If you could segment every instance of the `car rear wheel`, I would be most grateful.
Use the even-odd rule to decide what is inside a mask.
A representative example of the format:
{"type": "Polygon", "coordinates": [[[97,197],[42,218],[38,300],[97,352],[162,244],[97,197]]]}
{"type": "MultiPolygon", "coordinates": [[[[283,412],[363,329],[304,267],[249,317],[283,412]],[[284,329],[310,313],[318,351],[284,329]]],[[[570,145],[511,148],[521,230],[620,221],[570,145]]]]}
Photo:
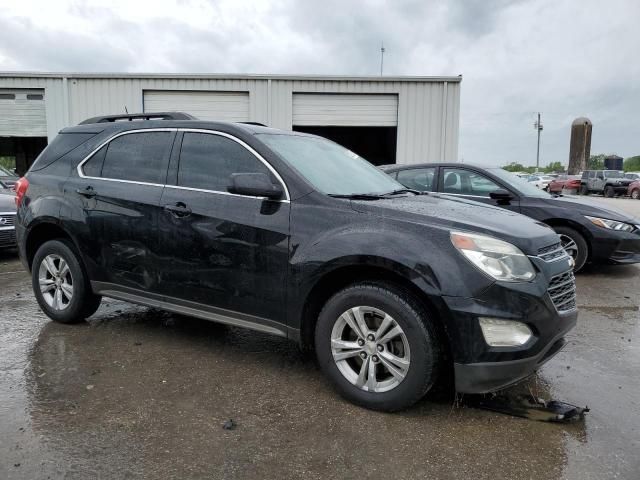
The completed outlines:
{"type": "Polygon", "coordinates": [[[555,226],[554,229],[559,236],[562,245],[565,250],[571,256],[574,261],[574,272],[578,272],[585,266],[588,256],[588,244],[582,235],[572,228],[563,226],[555,226]]]}
{"type": "Polygon", "coordinates": [[[611,186],[606,186],[604,192],[605,197],[610,198],[614,197],[615,195],[615,189],[611,186]]]}
{"type": "Polygon", "coordinates": [[[409,294],[390,285],[366,282],[355,284],[342,290],[329,299],[319,315],[315,333],[316,354],[321,368],[341,395],[353,402],[364,407],[384,411],[395,411],[409,407],[424,396],[435,382],[441,361],[440,346],[432,319],[421,305],[409,294]]]}
{"type": "Polygon", "coordinates": [[[590,193],[587,185],[581,185],[580,190],[579,188],[579,193],[582,195],[589,195],[589,193],[590,193]]]}
{"type": "Polygon", "coordinates": [[[640,199],[640,189],[634,189],[631,193],[631,198],[634,199],[640,199]]]}
{"type": "Polygon", "coordinates": [[[87,277],[80,263],[79,257],[71,243],[64,240],[52,240],[43,244],[36,252],[32,266],[32,283],[35,296],[43,312],[54,321],[62,323],[78,323],[94,313],[100,305],[101,297],[93,294],[87,277]]]}

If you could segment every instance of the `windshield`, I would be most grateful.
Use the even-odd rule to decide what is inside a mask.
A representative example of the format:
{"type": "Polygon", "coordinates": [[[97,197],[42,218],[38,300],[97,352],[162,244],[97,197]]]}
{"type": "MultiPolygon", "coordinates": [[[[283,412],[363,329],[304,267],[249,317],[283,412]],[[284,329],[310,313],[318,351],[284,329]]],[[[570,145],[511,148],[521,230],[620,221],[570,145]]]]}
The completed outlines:
{"type": "Polygon", "coordinates": [[[533,184],[528,182],[528,181],[517,176],[510,172],[506,171],[501,168],[489,168],[488,170],[494,175],[500,179],[509,186],[526,196],[542,198],[550,198],[551,195],[538,188],[533,184]]]}
{"type": "Polygon", "coordinates": [[[623,178],[623,173],[619,171],[616,171],[608,170],[604,172],[606,178],[623,178]]]}
{"type": "Polygon", "coordinates": [[[333,142],[323,138],[297,135],[271,134],[260,134],[260,139],[266,143],[269,147],[311,183],[317,190],[326,194],[335,195],[382,194],[406,188],[400,184],[358,155],[333,142]]]}

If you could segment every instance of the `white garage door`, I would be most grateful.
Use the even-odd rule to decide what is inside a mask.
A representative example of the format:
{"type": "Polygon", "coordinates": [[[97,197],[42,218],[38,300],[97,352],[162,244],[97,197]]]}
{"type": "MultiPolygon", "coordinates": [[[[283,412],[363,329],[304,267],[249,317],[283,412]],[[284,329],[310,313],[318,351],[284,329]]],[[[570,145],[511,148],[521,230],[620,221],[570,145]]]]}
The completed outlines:
{"type": "Polygon", "coordinates": [[[16,90],[0,89],[0,136],[37,137],[47,137],[45,111],[44,90],[16,90]]]}
{"type": "Polygon", "coordinates": [[[398,99],[397,95],[353,94],[321,94],[295,93],[293,97],[293,125],[302,126],[397,126],[398,99]]]}
{"type": "Polygon", "coordinates": [[[249,121],[249,92],[173,91],[144,91],[144,112],[156,112],[179,111],[188,113],[199,119],[205,120],[239,122],[249,121]]]}

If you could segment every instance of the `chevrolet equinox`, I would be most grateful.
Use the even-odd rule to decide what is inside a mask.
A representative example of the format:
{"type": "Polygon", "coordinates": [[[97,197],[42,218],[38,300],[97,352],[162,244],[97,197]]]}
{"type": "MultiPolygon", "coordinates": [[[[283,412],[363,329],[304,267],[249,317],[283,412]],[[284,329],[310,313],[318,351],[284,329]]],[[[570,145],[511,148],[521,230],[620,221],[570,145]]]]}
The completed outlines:
{"type": "Polygon", "coordinates": [[[547,226],[514,212],[474,202],[409,190],[354,153],[324,138],[251,124],[199,121],[183,113],[96,117],[61,131],[16,186],[17,219],[16,229],[21,259],[31,272],[34,292],[41,309],[55,322],[80,323],[96,311],[103,296],[286,337],[314,349],[321,368],[340,394],[355,403],[373,409],[392,411],[408,407],[426,394],[438,379],[452,376],[457,392],[480,393],[498,390],[525,378],[562,348],[565,334],[575,325],[577,316],[572,260],[561,246],[558,235],[547,226]]]}

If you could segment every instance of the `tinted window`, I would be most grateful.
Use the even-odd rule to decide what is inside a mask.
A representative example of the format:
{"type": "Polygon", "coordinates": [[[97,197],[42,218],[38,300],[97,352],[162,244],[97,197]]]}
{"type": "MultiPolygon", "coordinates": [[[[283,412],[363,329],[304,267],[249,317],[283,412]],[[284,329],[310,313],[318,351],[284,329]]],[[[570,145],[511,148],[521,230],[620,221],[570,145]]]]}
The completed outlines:
{"type": "Polygon", "coordinates": [[[489,197],[490,192],[503,188],[488,178],[482,175],[466,169],[444,168],[444,183],[443,192],[448,193],[481,196],[489,197]]]}
{"type": "Polygon", "coordinates": [[[415,169],[402,170],[398,174],[397,180],[408,188],[410,188],[422,191],[432,191],[435,168],[417,168],[415,169]]]}
{"type": "Polygon", "coordinates": [[[58,134],[55,138],[43,151],[37,158],[29,170],[34,171],[44,168],[73,150],[81,145],[88,140],[96,135],[95,133],[64,133],[62,134],[58,134]]]}
{"type": "Polygon", "coordinates": [[[604,177],[604,175],[602,171],[598,171],[597,174],[597,178],[599,179],[603,179],[604,177]]]}
{"type": "Polygon", "coordinates": [[[236,173],[264,173],[272,177],[269,169],[249,151],[244,147],[235,141],[219,135],[187,132],[183,137],[178,175],[178,185],[187,187],[218,191],[227,191],[231,174],[236,173]]]}
{"type": "Polygon", "coordinates": [[[102,169],[102,177],[107,178],[161,184],[165,182],[169,148],[174,134],[169,132],[143,132],[123,135],[112,140],[108,145],[102,169]]]}
{"type": "Polygon", "coordinates": [[[82,166],[82,170],[84,175],[92,177],[100,177],[102,173],[102,169],[103,163],[108,146],[109,145],[105,145],[97,152],[82,166]]]}

